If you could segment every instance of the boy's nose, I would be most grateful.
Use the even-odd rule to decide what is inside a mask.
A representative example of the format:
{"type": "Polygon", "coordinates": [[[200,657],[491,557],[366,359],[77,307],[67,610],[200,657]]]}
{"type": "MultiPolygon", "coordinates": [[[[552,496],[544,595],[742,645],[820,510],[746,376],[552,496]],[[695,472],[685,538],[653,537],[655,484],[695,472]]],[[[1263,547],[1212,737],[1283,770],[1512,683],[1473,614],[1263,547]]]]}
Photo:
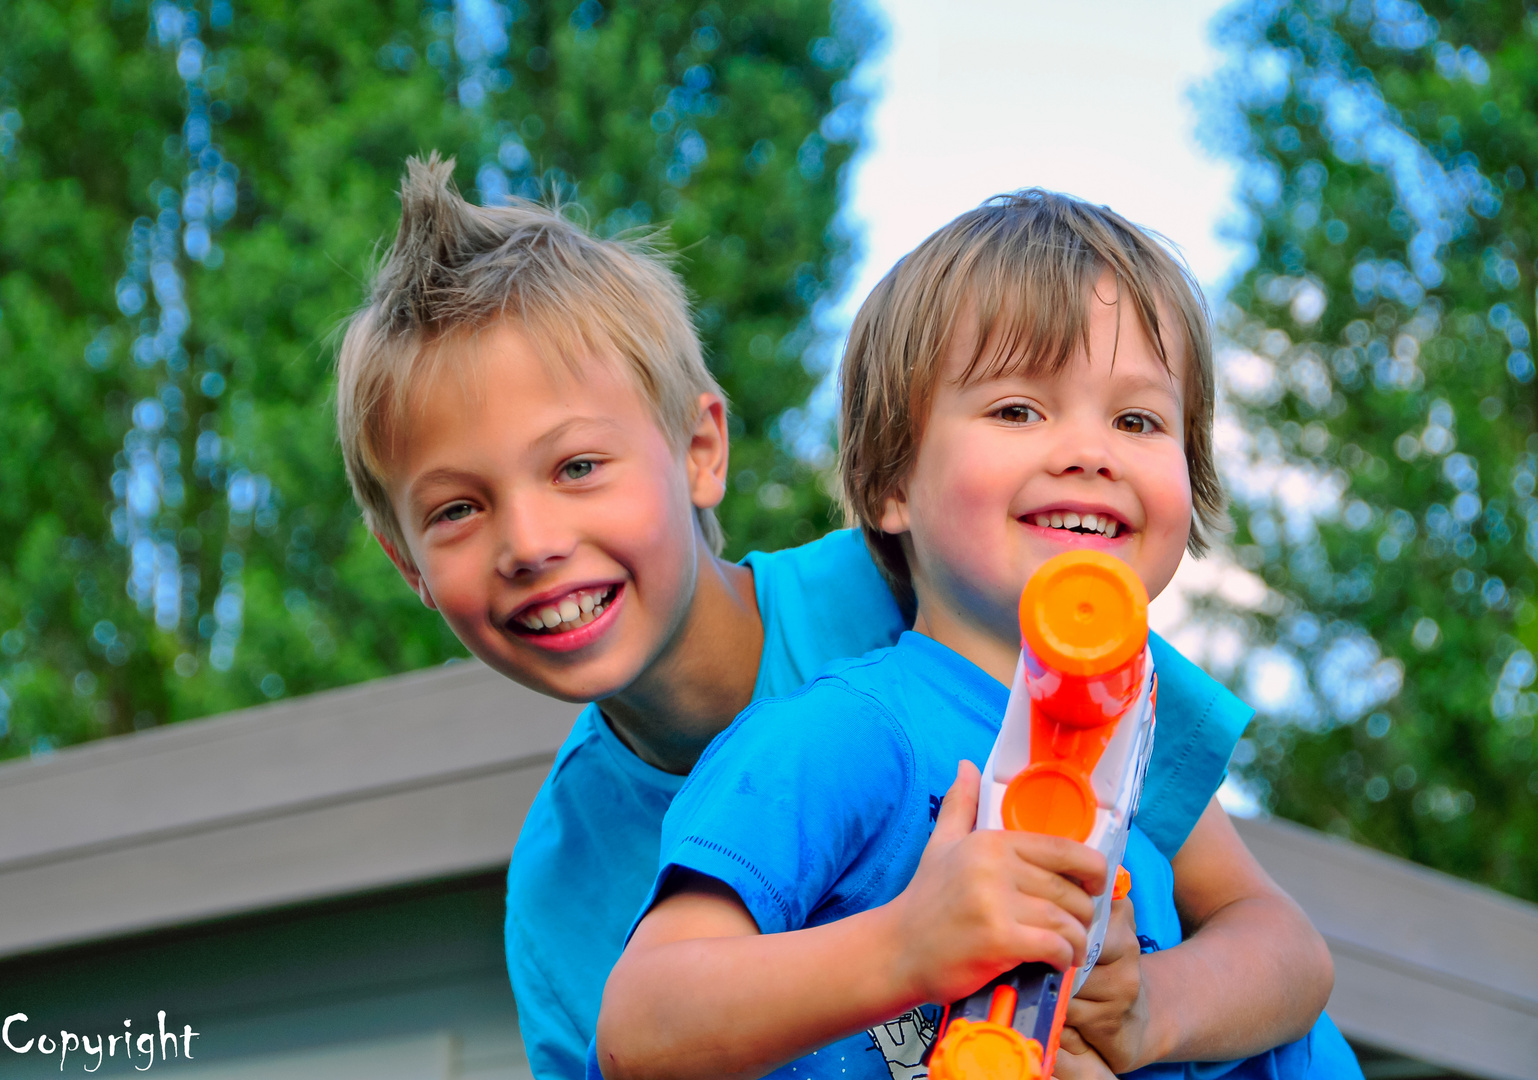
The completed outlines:
{"type": "Polygon", "coordinates": [[[496,553],[496,569],[498,574],[508,579],[546,569],[570,556],[575,546],[575,534],[559,515],[546,508],[526,502],[521,505],[506,507],[501,514],[502,526],[496,553]]]}
{"type": "Polygon", "coordinates": [[[1115,481],[1119,475],[1119,466],[1105,433],[1097,430],[1098,425],[1065,425],[1048,455],[1047,468],[1054,475],[1075,476],[1097,476],[1115,481]]]}

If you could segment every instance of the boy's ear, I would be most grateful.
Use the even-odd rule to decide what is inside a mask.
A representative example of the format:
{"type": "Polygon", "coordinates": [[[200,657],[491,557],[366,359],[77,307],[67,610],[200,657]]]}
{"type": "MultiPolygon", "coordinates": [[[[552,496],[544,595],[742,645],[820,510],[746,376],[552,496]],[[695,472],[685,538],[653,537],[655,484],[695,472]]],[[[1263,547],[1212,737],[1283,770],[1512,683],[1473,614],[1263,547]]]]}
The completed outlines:
{"type": "Polygon", "coordinates": [[[884,499],[882,515],[879,524],[881,532],[894,535],[904,534],[910,531],[909,513],[905,489],[900,484],[884,499]]]}
{"type": "Polygon", "coordinates": [[[373,532],[374,537],[407,583],[429,609],[436,610],[436,605],[418,568],[408,559],[403,557],[394,544],[379,532],[373,532]]]}
{"type": "Polygon", "coordinates": [[[701,393],[698,398],[699,416],[686,451],[686,466],[692,504],[699,508],[713,508],[721,502],[725,494],[728,474],[729,444],[725,401],[714,393],[701,393]]]}

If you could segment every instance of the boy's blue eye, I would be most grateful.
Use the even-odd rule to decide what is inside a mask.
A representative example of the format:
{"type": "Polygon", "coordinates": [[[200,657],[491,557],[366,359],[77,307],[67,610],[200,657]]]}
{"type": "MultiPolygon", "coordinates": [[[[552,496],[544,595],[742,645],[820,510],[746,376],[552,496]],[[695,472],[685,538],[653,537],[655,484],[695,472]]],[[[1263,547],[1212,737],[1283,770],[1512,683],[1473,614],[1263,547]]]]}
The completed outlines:
{"type": "Polygon", "coordinates": [[[473,508],[469,503],[460,502],[449,505],[439,516],[439,520],[452,522],[461,520],[473,512],[473,508]]]}
{"type": "Polygon", "coordinates": [[[587,460],[577,460],[566,463],[561,470],[564,478],[571,480],[579,480],[585,478],[591,474],[594,468],[594,462],[587,460]]]}

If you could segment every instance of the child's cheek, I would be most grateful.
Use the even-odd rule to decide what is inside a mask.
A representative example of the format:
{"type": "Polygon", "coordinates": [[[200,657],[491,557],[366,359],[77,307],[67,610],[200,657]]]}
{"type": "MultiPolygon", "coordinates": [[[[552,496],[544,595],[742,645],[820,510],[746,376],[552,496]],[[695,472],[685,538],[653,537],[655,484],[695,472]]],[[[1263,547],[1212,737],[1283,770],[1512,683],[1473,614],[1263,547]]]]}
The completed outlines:
{"type": "Polygon", "coordinates": [[[687,561],[693,540],[694,513],[683,472],[666,456],[644,467],[628,471],[613,487],[614,497],[604,509],[594,508],[602,518],[600,525],[610,542],[606,544],[621,563],[628,564],[642,589],[670,591],[677,587],[681,566],[687,561]]]}
{"type": "Polygon", "coordinates": [[[1192,501],[1188,469],[1184,453],[1171,457],[1149,478],[1147,502],[1149,548],[1147,555],[1147,567],[1143,575],[1152,595],[1157,595],[1173,577],[1184,553],[1189,539],[1192,519],[1192,501]]]}
{"type": "Polygon", "coordinates": [[[927,469],[923,484],[914,490],[914,511],[922,520],[935,555],[958,570],[979,570],[990,552],[997,554],[1001,550],[997,527],[1007,518],[1011,487],[1004,472],[983,448],[972,446],[959,439],[950,444],[951,453],[945,456],[940,468],[927,469]]]}

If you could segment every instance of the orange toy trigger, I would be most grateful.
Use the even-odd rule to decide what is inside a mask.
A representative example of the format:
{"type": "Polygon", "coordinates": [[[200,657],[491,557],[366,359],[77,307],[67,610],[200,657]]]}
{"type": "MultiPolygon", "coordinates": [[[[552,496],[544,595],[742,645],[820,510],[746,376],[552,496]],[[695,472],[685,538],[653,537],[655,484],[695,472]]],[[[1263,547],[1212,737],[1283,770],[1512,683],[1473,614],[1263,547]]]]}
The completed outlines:
{"type": "Polygon", "coordinates": [[[1112,900],[1120,900],[1126,898],[1129,894],[1131,886],[1131,875],[1124,867],[1118,867],[1113,885],[1112,900]]]}
{"type": "Polygon", "coordinates": [[[1038,762],[1023,770],[1008,784],[1002,800],[1001,813],[1004,828],[1060,836],[1083,843],[1089,837],[1096,820],[1097,800],[1082,771],[1072,767],[1076,762],[1038,762]]]}

